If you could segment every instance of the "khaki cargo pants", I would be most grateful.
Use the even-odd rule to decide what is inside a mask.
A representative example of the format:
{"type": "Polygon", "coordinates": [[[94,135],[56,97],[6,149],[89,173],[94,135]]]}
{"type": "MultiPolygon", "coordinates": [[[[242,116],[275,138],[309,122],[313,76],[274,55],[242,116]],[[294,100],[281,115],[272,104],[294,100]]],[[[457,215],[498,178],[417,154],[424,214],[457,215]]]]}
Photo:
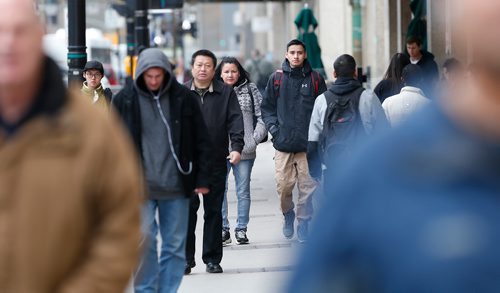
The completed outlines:
{"type": "Polygon", "coordinates": [[[299,191],[296,214],[297,219],[304,220],[310,220],[313,214],[312,197],[317,185],[316,181],[310,176],[306,154],[305,152],[297,153],[288,153],[276,151],[275,156],[275,177],[277,185],[277,192],[280,199],[281,212],[286,213],[295,208],[294,207],[292,192],[297,182],[298,191],[299,191]]]}

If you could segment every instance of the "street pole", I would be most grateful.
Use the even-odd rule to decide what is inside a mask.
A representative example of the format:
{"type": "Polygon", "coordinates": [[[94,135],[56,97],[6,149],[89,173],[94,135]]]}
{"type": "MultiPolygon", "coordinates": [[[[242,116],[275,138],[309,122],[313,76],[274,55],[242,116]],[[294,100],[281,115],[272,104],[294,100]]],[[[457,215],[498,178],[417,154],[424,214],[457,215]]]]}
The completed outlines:
{"type": "Polygon", "coordinates": [[[131,69],[130,75],[132,78],[133,74],[133,60],[135,53],[136,48],[135,37],[135,33],[134,35],[135,28],[134,17],[130,15],[126,17],[127,27],[127,33],[126,37],[127,43],[127,54],[129,58],[129,65],[131,69]]]}
{"type": "Polygon", "coordinates": [[[83,69],[87,61],[86,44],[86,35],[85,37],[86,27],[85,0],[68,0],[68,53],[67,57],[68,67],[68,84],[74,86],[81,87],[83,80],[83,69]]]}
{"type": "Polygon", "coordinates": [[[140,0],[136,0],[136,4],[135,19],[136,19],[135,24],[136,39],[137,51],[139,51],[139,48],[143,49],[149,47],[149,40],[148,17],[148,1],[140,0]]]}

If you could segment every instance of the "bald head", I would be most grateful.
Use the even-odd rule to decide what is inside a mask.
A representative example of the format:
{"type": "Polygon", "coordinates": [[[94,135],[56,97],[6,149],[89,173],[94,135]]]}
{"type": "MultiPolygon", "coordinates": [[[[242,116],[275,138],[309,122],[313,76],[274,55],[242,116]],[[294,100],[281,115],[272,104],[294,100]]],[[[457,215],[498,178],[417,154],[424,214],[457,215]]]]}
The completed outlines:
{"type": "Polygon", "coordinates": [[[22,84],[28,84],[36,81],[36,77],[39,76],[40,67],[43,61],[43,53],[42,40],[44,32],[43,26],[38,18],[33,0],[0,0],[0,86],[14,86],[22,84]]]}

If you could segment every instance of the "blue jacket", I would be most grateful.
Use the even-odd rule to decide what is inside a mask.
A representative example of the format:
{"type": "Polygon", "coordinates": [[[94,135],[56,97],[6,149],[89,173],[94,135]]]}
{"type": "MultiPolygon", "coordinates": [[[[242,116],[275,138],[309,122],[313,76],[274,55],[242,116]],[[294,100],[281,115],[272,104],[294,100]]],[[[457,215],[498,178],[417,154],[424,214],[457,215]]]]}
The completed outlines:
{"type": "Polygon", "coordinates": [[[270,77],[264,94],[261,108],[263,120],[267,128],[273,137],[273,144],[275,149],[284,152],[294,153],[307,151],[309,124],[315,100],[318,96],[326,91],[326,85],[324,79],[318,73],[317,90],[316,92],[312,80],[312,68],[306,59],[303,68],[291,68],[288,61],[284,60],[282,67],[283,70],[281,84],[279,87],[275,86],[275,80],[279,80],[275,73],[270,77]]]}
{"type": "Polygon", "coordinates": [[[368,143],[354,159],[351,165],[338,168],[338,175],[326,180],[328,193],[310,237],[310,241],[303,251],[298,267],[286,292],[498,292],[500,288],[500,189],[500,144],[492,144],[467,133],[448,118],[441,110],[429,106],[413,116],[413,120],[407,122],[378,142],[368,143]]]}

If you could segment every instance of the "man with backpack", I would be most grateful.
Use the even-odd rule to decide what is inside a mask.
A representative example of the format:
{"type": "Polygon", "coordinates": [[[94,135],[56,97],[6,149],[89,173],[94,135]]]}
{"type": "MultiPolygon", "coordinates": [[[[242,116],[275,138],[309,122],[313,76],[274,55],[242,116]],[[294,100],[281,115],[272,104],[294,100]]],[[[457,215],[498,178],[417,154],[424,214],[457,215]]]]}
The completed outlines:
{"type": "Polygon", "coordinates": [[[388,127],[388,123],[383,109],[377,96],[371,91],[365,90],[358,80],[355,59],[349,55],[341,55],[334,63],[334,71],[333,76],[336,80],[330,89],[316,99],[310,122],[309,131],[308,162],[311,176],[317,180],[321,179],[323,171],[323,166],[326,166],[325,179],[330,177],[331,166],[348,157],[364,138],[388,127]]]}
{"type": "Polygon", "coordinates": [[[282,70],[278,70],[270,77],[264,94],[261,108],[262,116],[267,128],[273,137],[273,145],[276,150],[275,161],[277,190],[280,200],[281,209],[284,216],[283,235],[290,240],[294,234],[294,226],[295,216],[292,192],[297,182],[299,194],[297,205],[297,217],[298,221],[297,232],[298,241],[303,242],[307,239],[308,224],[312,216],[312,196],[317,186],[317,182],[310,176],[306,154],[308,142],[307,134],[314,102],[317,96],[327,90],[324,80],[319,73],[313,71],[307,59],[306,49],[304,43],[298,40],[292,40],[287,45],[286,58],[282,66],[282,70]]]}

